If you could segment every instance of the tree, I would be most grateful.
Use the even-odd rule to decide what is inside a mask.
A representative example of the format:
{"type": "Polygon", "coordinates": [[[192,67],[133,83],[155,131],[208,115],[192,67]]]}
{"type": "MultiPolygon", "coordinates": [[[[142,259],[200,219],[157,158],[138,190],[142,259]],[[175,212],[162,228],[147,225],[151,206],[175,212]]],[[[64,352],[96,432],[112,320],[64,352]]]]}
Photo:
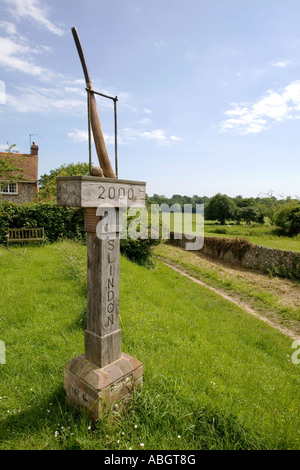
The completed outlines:
{"type": "Polygon", "coordinates": [[[292,236],[297,235],[300,231],[300,205],[299,201],[288,201],[276,214],[275,217],[275,222],[278,227],[280,227],[281,231],[287,234],[292,236]]]}
{"type": "Polygon", "coordinates": [[[56,178],[59,176],[64,176],[89,175],[89,163],[82,163],[78,162],[77,164],[72,163],[67,165],[65,163],[55,170],[51,170],[49,174],[45,174],[40,177],[39,182],[40,185],[38,198],[39,200],[56,201],[56,178]]]}
{"type": "Polygon", "coordinates": [[[212,197],[205,208],[205,218],[209,220],[218,220],[221,225],[225,225],[226,219],[230,219],[234,218],[236,207],[236,203],[235,205],[234,201],[228,196],[219,193],[212,197]]]}
{"type": "MultiPolygon", "coordinates": [[[[6,184],[7,183],[21,179],[23,174],[23,170],[15,165],[16,157],[13,160],[12,156],[16,153],[15,147],[17,146],[15,144],[9,145],[8,141],[7,143],[8,147],[5,153],[1,156],[0,161],[0,177],[2,180],[6,180],[6,184]]],[[[21,154],[20,157],[21,159],[21,154]]]]}
{"type": "Polygon", "coordinates": [[[244,220],[247,224],[249,224],[252,222],[250,221],[257,222],[261,219],[260,218],[261,214],[258,208],[254,206],[248,205],[250,206],[246,206],[240,207],[238,209],[239,217],[244,220]]]}
{"type": "Polygon", "coordinates": [[[249,198],[243,198],[238,196],[238,197],[235,198],[236,205],[241,208],[244,207],[249,207],[249,206],[253,207],[257,204],[256,203],[253,197],[249,198]]]}
{"type": "Polygon", "coordinates": [[[264,195],[261,196],[263,197],[256,198],[257,204],[261,212],[264,216],[268,217],[272,225],[275,223],[275,215],[278,210],[280,203],[277,198],[273,195],[273,191],[269,191],[264,195]]]}

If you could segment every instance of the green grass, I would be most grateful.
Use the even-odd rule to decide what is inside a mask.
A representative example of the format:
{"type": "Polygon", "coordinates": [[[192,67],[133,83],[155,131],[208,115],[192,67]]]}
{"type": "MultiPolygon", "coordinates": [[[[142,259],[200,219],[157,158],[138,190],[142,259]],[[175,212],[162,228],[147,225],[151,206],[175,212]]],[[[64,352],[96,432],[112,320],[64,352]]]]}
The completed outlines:
{"type": "MultiPolygon", "coordinates": [[[[213,293],[181,276],[159,262],[154,270],[148,270],[121,257],[120,298],[120,311],[122,334],[122,350],[140,359],[144,365],[144,386],[135,396],[130,410],[125,414],[110,412],[96,424],[65,405],[63,386],[63,364],[83,351],[83,344],[86,302],[85,279],[86,247],[76,243],[65,242],[43,247],[28,247],[25,256],[17,256],[0,250],[1,279],[0,290],[1,339],[6,345],[6,364],[0,364],[0,449],[177,449],[300,449],[299,405],[300,401],[300,366],[291,362],[293,352],[291,340],[213,293]]],[[[23,249],[15,247],[14,251],[22,253],[23,249]]]]}
{"type": "MultiPolygon", "coordinates": [[[[248,304],[258,312],[264,314],[275,314],[281,319],[281,323],[292,321],[300,322],[300,304],[296,305],[296,301],[293,305],[287,305],[281,297],[280,292],[276,292],[276,287],[272,290],[265,286],[268,277],[264,274],[257,275],[257,277],[251,280],[248,275],[242,275],[239,270],[235,271],[233,269],[228,272],[224,272],[217,264],[209,263],[203,263],[201,259],[192,252],[183,250],[166,244],[160,244],[153,248],[153,253],[163,259],[171,261],[182,268],[185,272],[215,288],[220,289],[224,292],[231,294],[248,304]]],[[[287,280],[287,286],[296,294],[299,290],[299,281],[295,280],[287,280]]]]}
{"type": "MultiPolygon", "coordinates": [[[[204,229],[204,235],[207,236],[233,238],[245,238],[254,244],[260,245],[272,248],[281,249],[300,252],[300,235],[294,237],[284,236],[275,235],[275,227],[265,223],[265,224],[252,223],[248,225],[244,223],[237,225],[233,222],[229,222],[226,226],[222,226],[213,221],[205,220],[204,229]]],[[[186,214],[188,229],[184,229],[182,222],[182,214],[171,213],[171,228],[178,232],[191,233],[191,226],[193,232],[200,231],[200,225],[196,225],[195,214],[186,214]]]]}

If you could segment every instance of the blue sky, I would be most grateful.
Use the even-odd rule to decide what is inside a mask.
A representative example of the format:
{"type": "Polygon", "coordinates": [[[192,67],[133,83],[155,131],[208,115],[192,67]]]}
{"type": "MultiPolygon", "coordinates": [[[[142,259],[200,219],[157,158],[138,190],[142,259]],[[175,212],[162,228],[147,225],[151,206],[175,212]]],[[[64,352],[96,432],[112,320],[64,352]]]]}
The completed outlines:
{"type": "MultiPolygon", "coordinates": [[[[65,163],[88,161],[86,92],[83,74],[71,32],[73,25],[78,30],[95,91],[118,97],[118,150],[119,178],[147,181],[147,194],[213,195],[218,192],[246,197],[264,195],[272,191],[275,196],[299,196],[300,104],[300,1],[295,0],[52,0],[0,0],[0,148],[4,151],[7,142],[15,144],[20,152],[29,153],[30,136],[39,146],[39,175],[46,173],[65,163]]],[[[96,98],[110,158],[114,162],[113,108],[110,100],[96,98]]],[[[97,156],[93,147],[93,162],[97,165],[97,156]]]]}

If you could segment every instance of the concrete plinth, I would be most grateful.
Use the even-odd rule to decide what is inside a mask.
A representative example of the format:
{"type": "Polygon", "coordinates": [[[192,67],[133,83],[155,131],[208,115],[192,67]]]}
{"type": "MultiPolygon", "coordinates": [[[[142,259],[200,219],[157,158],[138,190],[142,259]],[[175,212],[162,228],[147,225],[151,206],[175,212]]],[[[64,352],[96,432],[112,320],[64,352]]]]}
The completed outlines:
{"type": "Polygon", "coordinates": [[[142,385],[143,365],[139,360],[122,352],[120,359],[102,368],[100,368],[86,359],[84,354],[76,357],[64,365],[64,387],[66,394],[67,403],[75,407],[80,411],[86,411],[89,416],[95,420],[100,419],[105,411],[115,404],[124,405],[132,395],[133,389],[142,385]]]}

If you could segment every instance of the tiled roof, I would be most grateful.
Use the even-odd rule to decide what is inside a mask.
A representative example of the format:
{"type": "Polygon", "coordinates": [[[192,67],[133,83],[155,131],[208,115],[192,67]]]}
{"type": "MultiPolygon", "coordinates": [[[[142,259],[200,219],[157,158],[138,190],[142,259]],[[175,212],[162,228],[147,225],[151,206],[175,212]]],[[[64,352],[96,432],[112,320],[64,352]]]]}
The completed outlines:
{"type": "MultiPolygon", "coordinates": [[[[23,169],[22,180],[27,181],[38,181],[38,155],[26,154],[13,153],[9,155],[9,160],[18,168],[23,169]]],[[[8,155],[8,154],[4,152],[0,152],[0,159],[8,155]]],[[[0,178],[2,181],[6,178],[0,178]]]]}

